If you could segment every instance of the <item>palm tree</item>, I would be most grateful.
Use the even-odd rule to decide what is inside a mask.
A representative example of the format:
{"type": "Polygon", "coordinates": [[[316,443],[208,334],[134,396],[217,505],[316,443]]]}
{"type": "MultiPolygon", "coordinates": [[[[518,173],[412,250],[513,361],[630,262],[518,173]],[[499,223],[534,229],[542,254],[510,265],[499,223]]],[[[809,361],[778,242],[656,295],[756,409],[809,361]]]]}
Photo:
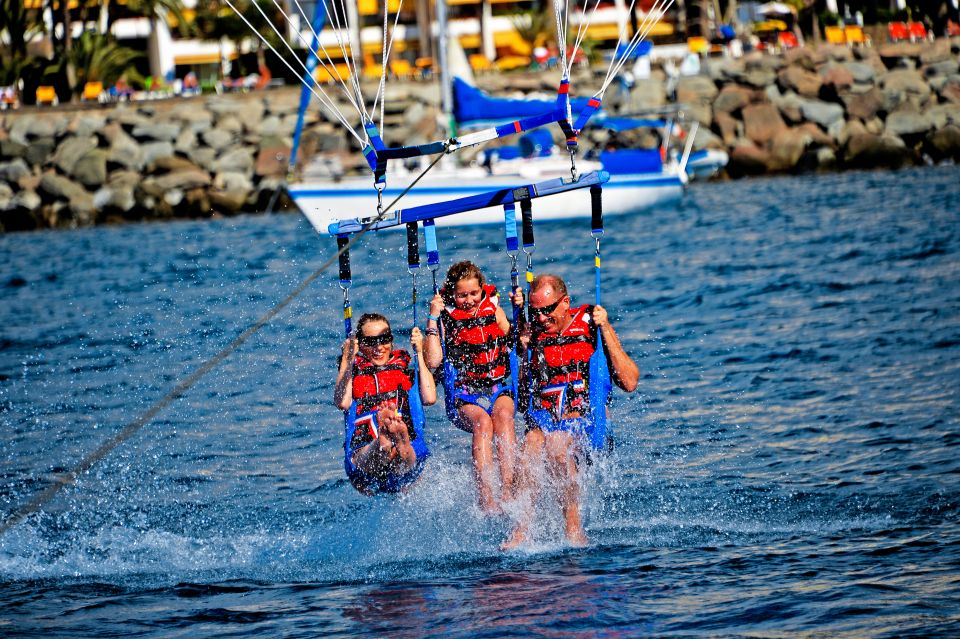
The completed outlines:
{"type": "MultiPolygon", "coordinates": [[[[150,34],[148,38],[148,57],[150,74],[157,78],[161,78],[163,74],[160,58],[159,43],[159,30],[167,28],[165,21],[168,15],[173,16],[177,21],[177,30],[185,36],[189,30],[184,14],[184,6],[182,0],[127,0],[126,5],[127,10],[131,13],[147,18],[150,24],[150,34]]],[[[108,20],[108,32],[114,15],[112,11],[108,20]]]]}
{"type": "Polygon", "coordinates": [[[100,34],[86,30],[74,43],[69,55],[70,61],[76,71],[77,81],[73,88],[75,92],[80,93],[85,83],[99,81],[105,86],[114,85],[123,75],[136,82],[136,78],[129,78],[131,72],[135,72],[134,67],[135,60],[142,57],[142,53],[119,45],[109,34],[100,34]]]}
{"type": "MultiPolygon", "coordinates": [[[[251,33],[250,28],[223,0],[198,0],[196,10],[195,28],[202,38],[219,41],[228,40],[234,43],[235,49],[239,55],[241,42],[251,37],[255,37],[258,67],[262,69],[266,64],[262,41],[251,33]]],[[[243,16],[279,53],[286,49],[278,40],[276,33],[264,17],[260,10],[268,16],[269,20],[281,33],[285,32],[287,25],[282,9],[278,9],[273,0],[231,0],[233,5],[242,12],[243,16]],[[260,9],[253,6],[254,1],[260,9]]]]}
{"type": "Polygon", "coordinates": [[[27,52],[26,44],[34,34],[42,31],[43,27],[39,12],[35,10],[28,10],[21,0],[0,0],[0,86],[9,86],[16,85],[23,76],[23,70],[34,62],[33,58],[27,52]]]}
{"type": "Polygon", "coordinates": [[[433,46],[431,34],[431,25],[432,21],[431,12],[431,4],[430,0],[416,0],[415,4],[416,20],[420,52],[421,57],[433,57],[433,46]]]}
{"type": "Polygon", "coordinates": [[[550,9],[545,8],[522,13],[511,18],[514,28],[523,40],[529,44],[531,48],[535,47],[551,37],[555,30],[555,19],[550,9]]]}

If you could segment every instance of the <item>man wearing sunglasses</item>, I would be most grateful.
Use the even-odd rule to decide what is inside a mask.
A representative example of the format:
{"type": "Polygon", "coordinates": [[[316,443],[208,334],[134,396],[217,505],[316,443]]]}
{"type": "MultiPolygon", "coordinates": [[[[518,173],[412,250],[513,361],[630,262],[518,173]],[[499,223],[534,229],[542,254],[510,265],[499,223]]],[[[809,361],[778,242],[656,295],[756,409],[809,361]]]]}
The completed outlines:
{"type": "MultiPolygon", "coordinates": [[[[561,504],[568,542],[583,546],[588,541],[580,517],[578,471],[577,461],[580,447],[587,445],[585,433],[591,422],[590,359],[596,351],[598,334],[602,336],[603,350],[612,381],[627,393],[636,390],[640,369],[624,350],[604,308],[598,305],[573,307],[564,282],[558,275],[542,274],[532,281],[529,303],[531,322],[520,339],[520,359],[525,359],[526,350],[530,349],[530,364],[521,381],[530,385],[532,395],[524,444],[524,469],[522,482],[535,491],[536,487],[531,485],[533,478],[543,474],[534,472],[531,466],[545,454],[550,475],[561,487],[561,504]]],[[[527,536],[530,522],[522,519],[503,548],[511,548],[523,543],[527,536]]],[[[517,292],[513,302],[522,304],[522,294],[517,292]]]]}

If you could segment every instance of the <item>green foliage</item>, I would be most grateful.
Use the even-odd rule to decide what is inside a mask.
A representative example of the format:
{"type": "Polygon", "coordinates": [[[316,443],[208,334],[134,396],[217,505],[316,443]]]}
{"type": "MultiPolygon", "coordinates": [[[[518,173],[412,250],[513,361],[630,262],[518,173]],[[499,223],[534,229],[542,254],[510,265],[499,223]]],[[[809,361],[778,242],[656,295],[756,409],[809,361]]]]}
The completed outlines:
{"type": "Polygon", "coordinates": [[[839,14],[827,11],[819,13],[819,20],[821,25],[825,27],[828,26],[836,26],[840,23],[840,19],[839,14]]]}
{"type": "Polygon", "coordinates": [[[511,20],[515,29],[522,39],[532,47],[544,44],[548,39],[555,39],[555,19],[553,13],[547,10],[528,11],[512,16],[511,20]]]}
{"type": "Polygon", "coordinates": [[[180,34],[185,36],[191,35],[191,27],[184,15],[184,5],[182,0],[127,0],[126,7],[130,12],[153,20],[159,17],[160,13],[163,12],[176,18],[178,24],[177,29],[180,34]]]}
{"type": "MultiPolygon", "coordinates": [[[[580,48],[591,65],[600,63],[602,60],[603,53],[599,42],[591,38],[584,38],[580,44],[580,48]]],[[[573,39],[576,35],[574,32],[569,39],[571,39],[571,45],[574,44],[573,39]]]]}
{"type": "Polygon", "coordinates": [[[273,0],[231,0],[232,5],[243,14],[243,19],[223,0],[197,0],[195,21],[194,28],[201,38],[212,40],[226,39],[235,43],[235,49],[239,52],[241,40],[253,38],[259,50],[263,45],[257,34],[251,31],[251,26],[271,44],[281,55],[286,49],[273,27],[283,33],[286,26],[286,18],[273,0]]]}
{"type": "MultiPolygon", "coordinates": [[[[237,41],[250,37],[260,41],[250,28],[224,0],[198,0],[196,7],[195,27],[200,36],[207,39],[216,40],[223,38],[233,41],[237,41]]],[[[279,42],[271,22],[282,34],[287,22],[282,12],[272,0],[231,0],[232,4],[238,9],[253,28],[276,47],[279,42]],[[265,13],[268,19],[263,18],[265,13]]]]}
{"type": "Polygon", "coordinates": [[[36,62],[33,56],[27,54],[26,43],[36,34],[44,30],[40,12],[25,8],[22,0],[0,0],[0,86],[14,85],[23,75],[26,70],[34,66],[36,62]]]}
{"type": "Polygon", "coordinates": [[[76,40],[64,59],[48,66],[45,71],[49,75],[58,74],[65,64],[72,64],[76,74],[76,86],[72,87],[74,92],[80,93],[87,82],[101,81],[105,88],[114,85],[122,76],[132,83],[140,84],[142,81],[133,63],[144,54],[126,47],[120,46],[112,37],[87,30],[76,40]]]}

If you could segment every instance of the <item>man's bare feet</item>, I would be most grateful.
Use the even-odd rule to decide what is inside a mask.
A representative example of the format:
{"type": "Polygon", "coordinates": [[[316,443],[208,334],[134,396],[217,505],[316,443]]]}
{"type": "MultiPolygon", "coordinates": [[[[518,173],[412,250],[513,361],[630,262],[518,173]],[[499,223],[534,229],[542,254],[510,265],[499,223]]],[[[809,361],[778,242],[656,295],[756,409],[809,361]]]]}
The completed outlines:
{"type": "Polygon", "coordinates": [[[588,539],[583,527],[578,527],[573,529],[568,528],[566,532],[566,537],[571,546],[578,547],[584,547],[588,545],[588,539]]]}
{"type": "Polygon", "coordinates": [[[477,505],[480,506],[480,511],[485,515],[490,516],[503,514],[503,510],[490,493],[491,492],[481,490],[481,494],[477,501],[477,505]],[[486,492],[486,495],[482,494],[486,492]]]}
{"type": "Polygon", "coordinates": [[[513,550],[523,544],[527,539],[527,527],[524,525],[519,525],[514,529],[509,538],[500,545],[500,549],[503,551],[513,550]]]}

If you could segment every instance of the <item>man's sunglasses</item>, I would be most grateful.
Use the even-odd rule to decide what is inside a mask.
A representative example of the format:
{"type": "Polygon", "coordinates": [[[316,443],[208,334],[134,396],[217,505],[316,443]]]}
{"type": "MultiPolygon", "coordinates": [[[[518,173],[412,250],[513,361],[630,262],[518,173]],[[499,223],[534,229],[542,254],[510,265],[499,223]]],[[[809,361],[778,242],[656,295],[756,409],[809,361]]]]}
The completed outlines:
{"type": "Polygon", "coordinates": [[[368,346],[377,346],[391,343],[393,339],[392,331],[388,330],[380,334],[371,336],[367,335],[358,335],[358,341],[361,345],[368,346]]]}
{"type": "Polygon", "coordinates": [[[546,306],[538,307],[530,307],[530,311],[535,317],[541,315],[548,316],[552,314],[557,308],[564,298],[562,297],[554,303],[546,306]]]}

